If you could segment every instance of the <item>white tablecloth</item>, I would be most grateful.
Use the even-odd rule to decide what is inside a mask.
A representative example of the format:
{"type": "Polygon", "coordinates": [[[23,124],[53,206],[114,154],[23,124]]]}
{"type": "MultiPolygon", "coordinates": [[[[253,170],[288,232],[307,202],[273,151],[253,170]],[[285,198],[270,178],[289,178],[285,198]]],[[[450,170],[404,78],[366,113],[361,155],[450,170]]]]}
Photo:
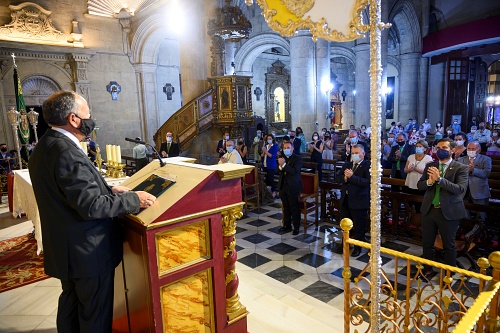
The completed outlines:
{"type": "MultiPolygon", "coordinates": [[[[38,208],[34,194],[28,169],[25,169],[14,171],[13,202],[13,213],[14,217],[20,217],[24,212],[28,218],[31,219],[34,226],[35,234],[35,238],[37,242],[37,254],[39,254],[43,251],[42,238],[40,219],[38,208]]],[[[122,183],[127,178],[112,178],[106,177],[105,180],[111,186],[116,186],[122,183]]]]}

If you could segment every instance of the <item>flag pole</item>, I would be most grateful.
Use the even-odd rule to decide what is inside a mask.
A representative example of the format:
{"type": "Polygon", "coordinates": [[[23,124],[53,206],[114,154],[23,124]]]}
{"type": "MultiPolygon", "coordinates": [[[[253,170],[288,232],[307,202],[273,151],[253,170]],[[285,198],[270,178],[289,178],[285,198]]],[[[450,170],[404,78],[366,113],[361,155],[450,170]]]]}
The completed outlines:
{"type": "MultiPolygon", "coordinates": [[[[17,152],[17,156],[20,169],[23,169],[19,140],[18,133],[18,129],[20,118],[20,112],[16,110],[13,106],[8,112],[8,117],[12,127],[14,137],[15,147],[17,152]]],[[[16,57],[14,53],[11,54],[13,60],[14,70],[14,89],[16,100],[16,104],[17,106],[17,101],[19,97],[18,92],[18,81],[17,66],[15,61],[15,57],[16,57]]]]}

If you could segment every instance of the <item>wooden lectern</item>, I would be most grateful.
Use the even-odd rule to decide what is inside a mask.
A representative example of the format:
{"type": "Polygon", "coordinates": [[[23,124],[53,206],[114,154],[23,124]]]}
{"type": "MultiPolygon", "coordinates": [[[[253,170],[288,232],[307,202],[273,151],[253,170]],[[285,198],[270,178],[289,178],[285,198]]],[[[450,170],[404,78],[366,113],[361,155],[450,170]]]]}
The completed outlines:
{"type": "Polygon", "coordinates": [[[242,216],[241,177],[252,170],[251,166],[228,164],[206,166],[191,163],[195,160],[180,157],[166,159],[167,164],[162,167],[154,161],[121,184],[132,189],[153,174],[174,180],[174,184],[158,197],[154,205],[135,215],[128,215],[121,218],[124,238],[124,249],[123,262],[116,270],[113,332],[208,332],[247,333],[247,309],[239,302],[238,287],[238,278],[235,272],[236,251],[235,244],[236,220],[242,216]]]}

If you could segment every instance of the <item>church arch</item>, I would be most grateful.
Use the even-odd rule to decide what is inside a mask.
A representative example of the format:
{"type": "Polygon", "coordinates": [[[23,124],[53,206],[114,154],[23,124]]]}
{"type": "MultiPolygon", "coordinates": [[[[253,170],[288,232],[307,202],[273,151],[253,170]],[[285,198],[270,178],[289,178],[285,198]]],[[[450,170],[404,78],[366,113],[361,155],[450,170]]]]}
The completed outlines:
{"type": "Polygon", "coordinates": [[[421,52],[422,48],[422,41],[419,20],[411,3],[407,0],[400,0],[393,7],[389,15],[389,22],[394,24],[396,28],[400,43],[399,48],[400,54],[412,53],[417,52],[421,52]]]}
{"type": "Polygon", "coordinates": [[[248,75],[252,73],[252,66],[256,58],[264,51],[273,47],[280,47],[290,53],[290,46],[288,40],[274,33],[263,33],[254,36],[245,43],[238,51],[235,57],[235,73],[238,75],[248,75]]]}

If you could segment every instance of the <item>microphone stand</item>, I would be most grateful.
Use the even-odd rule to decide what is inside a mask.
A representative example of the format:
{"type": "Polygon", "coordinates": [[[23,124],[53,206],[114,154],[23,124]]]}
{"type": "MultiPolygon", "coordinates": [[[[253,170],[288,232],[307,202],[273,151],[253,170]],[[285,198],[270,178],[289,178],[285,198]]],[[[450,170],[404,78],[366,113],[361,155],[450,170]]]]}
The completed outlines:
{"type": "Polygon", "coordinates": [[[150,145],[149,143],[145,143],[145,145],[150,146],[158,159],[161,167],[165,166],[166,164],[162,159],[160,155],[157,150],[156,150],[154,146],[150,145]]]}

